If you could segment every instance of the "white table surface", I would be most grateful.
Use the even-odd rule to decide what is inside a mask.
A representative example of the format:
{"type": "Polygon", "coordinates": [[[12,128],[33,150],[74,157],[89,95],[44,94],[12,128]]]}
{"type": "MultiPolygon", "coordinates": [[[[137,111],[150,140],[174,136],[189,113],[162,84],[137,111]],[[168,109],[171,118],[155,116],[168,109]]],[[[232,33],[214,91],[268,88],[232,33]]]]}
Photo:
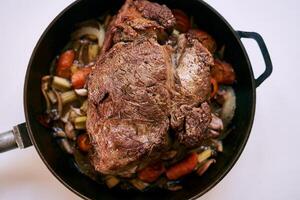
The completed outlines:
{"type": "MultiPolygon", "coordinates": [[[[272,76],[257,89],[257,108],[251,136],[241,158],[230,172],[219,184],[200,199],[213,200],[211,199],[234,200],[270,199],[274,200],[289,199],[300,199],[300,158],[299,154],[300,136],[300,131],[296,124],[300,124],[299,116],[300,110],[299,102],[300,98],[299,92],[300,70],[300,44],[299,40],[300,34],[300,3],[296,0],[279,1],[267,0],[262,1],[258,0],[247,1],[233,0],[222,1],[218,0],[206,0],[224,16],[236,30],[256,31],[262,34],[266,42],[274,64],[274,70],[272,76]]],[[[11,0],[7,1],[1,0],[0,5],[0,91],[2,92],[0,104],[0,131],[4,131],[19,123],[24,122],[23,103],[23,87],[25,71],[32,51],[38,39],[51,20],[65,7],[70,4],[73,0],[49,0],[45,1],[33,0],[11,0]]],[[[32,147],[25,150],[14,150],[0,155],[0,199],[10,200],[17,199],[40,199],[47,200],[80,199],[76,195],[64,187],[48,170],[42,162],[34,148],[32,147]]],[[[260,74],[264,68],[262,57],[254,41],[245,41],[255,73],[260,74]]]]}

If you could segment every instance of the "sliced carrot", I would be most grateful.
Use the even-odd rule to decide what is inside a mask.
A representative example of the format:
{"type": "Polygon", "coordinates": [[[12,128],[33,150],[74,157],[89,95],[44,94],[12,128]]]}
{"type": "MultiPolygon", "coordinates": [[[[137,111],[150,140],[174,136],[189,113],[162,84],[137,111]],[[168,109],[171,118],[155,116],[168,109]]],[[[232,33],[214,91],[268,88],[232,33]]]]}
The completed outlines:
{"type": "Polygon", "coordinates": [[[157,164],[153,164],[149,166],[148,166],[140,171],[139,170],[138,175],[139,179],[145,182],[150,183],[156,181],[159,176],[165,172],[165,169],[162,163],[155,163],[157,164]]]}
{"type": "Polygon", "coordinates": [[[169,180],[175,180],[184,176],[190,173],[194,170],[197,165],[198,162],[197,153],[193,152],[194,153],[189,154],[185,159],[178,163],[172,166],[166,171],[166,175],[169,180]]]}
{"type": "Polygon", "coordinates": [[[87,68],[83,68],[77,71],[72,75],[71,80],[73,88],[78,89],[83,88],[86,82],[86,80],[91,71],[91,67],[85,67],[87,68]]]}
{"type": "Polygon", "coordinates": [[[210,53],[214,54],[217,48],[217,44],[215,40],[211,35],[204,31],[199,29],[190,29],[188,32],[188,33],[191,37],[196,39],[202,43],[202,45],[206,47],[210,52],[210,53]]]}
{"type": "Polygon", "coordinates": [[[211,98],[212,98],[217,94],[218,90],[218,84],[216,80],[212,78],[211,79],[211,87],[212,85],[211,98]]]}
{"type": "Polygon", "coordinates": [[[175,29],[176,29],[181,32],[187,32],[190,28],[191,26],[189,18],[182,10],[177,9],[173,9],[172,12],[176,20],[176,24],[175,29]]]}
{"type": "Polygon", "coordinates": [[[78,136],[77,139],[77,144],[80,150],[84,152],[88,152],[91,148],[91,146],[88,135],[86,134],[82,134],[78,136]]]}
{"type": "Polygon", "coordinates": [[[75,51],[73,50],[68,50],[61,54],[58,60],[56,68],[56,75],[66,78],[70,78],[71,73],[70,68],[72,65],[75,58],[75,51]]]}
{"type": "Polygon", "coordinates": [[[215,59],[214,64],[211,69],[211,75],[218,83],[223,84],[233,84],[236,78],[234,70],[231,64],[228,63],[224,61],[218,60],[220,59],[215,59]]]}

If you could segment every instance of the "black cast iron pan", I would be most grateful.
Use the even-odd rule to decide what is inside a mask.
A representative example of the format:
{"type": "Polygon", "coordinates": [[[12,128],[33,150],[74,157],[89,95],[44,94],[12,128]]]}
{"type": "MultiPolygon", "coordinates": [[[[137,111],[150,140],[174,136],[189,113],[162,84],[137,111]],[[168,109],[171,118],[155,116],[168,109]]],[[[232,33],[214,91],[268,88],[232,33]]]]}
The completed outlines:
{"type": "Polygon", "coordinates": [[[218,183],[228,172],[233,166],[238,159],[245,146],[251,130],[255,112],[256,88],[272,73],[272,64],[266,47],[262,38],[259,34],[252,32],[235,31],[218,12],[201,0],[160,0],[159,3],[163,3],[172,8],[180,8],[190,15],[194,16],[197,24],[203,29],[210,33],[219,43],[226,45],[225,59],[234,66],[237,77],[237,83],[233,86],[236,93],[237,107],[233,123],[234,128],[230,134],[224,139],[224,153],[218,155],[216,164],[211,167],[202,177],[190,176],[184,179],[184,189],[176,192],[165,191],[139,192],[131,192],[110,190],[105,187],[100,185],[78,171],[73,162],[72,158],[60,149],[48,130],[39,124],[36,117],[44,111],[45,107],[40,89],[40,85],[41,77],[49,73],[49,68],[44,66],[49,66],[52,60],[60,51],[67,42],[75,24],[81,21],[99,16],[108,10],[112,10],[117,11],[124,1],[118,0],[103,1],[99,0],[78,0],[69,6],[57,16],[44,32],[36,46],[32,54],[28,67],[25,80],[24,91],[24,108],[26,119],[26,123],[15,126],[12,131],[0,134],[0,152],[15,148],[25,148],[33,144],[42,159],[50,171],[68,188],[83,198],[92,199],[144,199],[193,199],[202,195],[218,183]],[[253,39],[257,42],[264,57],[266,67],[264,72],[258,78],[254,78],[252,68],[247,54],[241,41],[241,38],[249,38],[253,39]]]}

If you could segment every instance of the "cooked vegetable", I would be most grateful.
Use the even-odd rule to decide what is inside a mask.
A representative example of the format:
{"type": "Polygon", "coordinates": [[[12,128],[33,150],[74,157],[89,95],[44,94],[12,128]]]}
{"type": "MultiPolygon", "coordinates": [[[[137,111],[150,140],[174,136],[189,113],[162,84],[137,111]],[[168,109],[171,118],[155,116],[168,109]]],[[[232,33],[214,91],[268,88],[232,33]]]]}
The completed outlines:
{"type": "Polygon", "coordinates": [[[206,161],[203,163],[204,164],[200,166],[197,170],[197,174],[200,176],[201,176],[207,171],[211,164],[215,163],[216,162],[215,159],[210,159],[206,161]]]}
{"type": "Polygon", "coordinates": [[[57,75],[64,78],[69,78],[71,74],[70,72],[70,68],[72,65],[75,58],[75,51],[73,50],[68,50],[66,51],[60,55],[60,56],[57,63],[56,72],[57,75]]]}
{"type": "Polygon", "coordinates": [[[47,96],[48,96],[50,101],[51,101],[52,104],[54,104],[58,101],[57,100],[56,96],[52,90],[50,90],[47,92],[47,96]]]}
{"type": "Polygon", "coordinates": [[[50,76],[44,76],[42,79],[41,90],[46,102],[46,112],[49,113],[51,109],[50,99],[49,98],[47,92],[49,88],[50,80],[50,76]]]}
{"type": "Polygon", "coordinates": [[[86,99],[82,104],[82,107],[81,105],[80,110],[84,113],[88,112],[87,111],[88,103],[86,99]]]}
{"type": "Polygon", "coordinates": [[[64,115],[60,117],[60,120],[65,123],[69,122],[70,111],[67,111],[64,115]]]}
{"type": "Polygon", "coordinates": [[[52,82],[52,88],[54,88],[61,91],[65,91],[71,89],[71,85],[72,86],[69,80],[67,79],[56,76],[54,76],[52,82]]]}
{"type": "Polygon", "coordinates": [[[82,96],[87,96],[88,92],[87,89],[81,88],[83,89],[76,89],[74,90],[77,95],[82,96]]]}
{"type": "Polygon", "coordinates": [[[225,101],[224,100],[224,104],[223,104],[220,116],[223,122],[224,126],[225,127],[229,126],[228,125],[231,121],[234,115],[235,110],[236,106],[236,98],[234,90],[230,87],[223,87],[221,92],[225,101]]]}
{"type": "Polygon", "coordinates": [[[168,181],[166,185],[167,185],[167,189],[171,191],[177,191],[182,189],[182,187],[183,186],[179,185],[178,181],[168,181]]]}
{"type": "Polygon", "coordinates": [[[61,148],[66,152],[69,154],[73,154],[74,153],[74,149],[73,145],[71,145],[69,141],[68,140],[68,139],[63,138],[59,140],[58,139],[58,143],[61,148]]]}
{"type": "Polygon", "coordinates": [[[75,127],[75,128],[80,130],[81,129],[86,129],[86,121],[87,117],[86,116],[82,116],[80,117],[76,117],[74,121],[75,127]]]}
{"type": "Polygon", "coordinates": [[[212,151],[209,147],[207,150],[205,150],[198,155],[198,162],[201,163],[207,159],[212,156],[212,151]]]}
{"type": "Polygon", "coordinates": [[[83,68],[79,70],[75,73],[72,76],[71,80],[73,88],[78,89],[83,88],[86,82],[86,80],[91,71],[91,68],[89,67],[85,67],[87,68],[83,68]]]}
{"type": "Polygon", "coordinates": [[[210,94],[211,98],[215,96],[217,94],[218,90],[218,85],[216,80],[212,78],[211,79],[211,84],[212,88],[211,95],[210,94]]]}
{"type": "Polygon", "coordinates": [[[177,9],[173,9],[172,12],[176,20],[176,24],[175,29],[180,31],[181,32],[185,33],[186,32],[190,29],[191,25],[189,19],[189,17],[181,10],[177,9]]]}
{"type": "Polygon", "coordinates": [[[89,44],[86,42],[84,43],[82,43],[79,49],[78,54],[78,59],[79,63],[83,65],[87,65],[89,63],[88,48],[89,44]]]}
{"type": "Polygon", "coordinates": [[[82,152],[88,152],[91,148],[92,147],[90,143],[89,138],[87,134],[82,134],[78,136],[77,139],[77,144],[79,148],[82,152]]]}
{"type": "Polygon", "coordinates": [[[228,63],[224,61],[218,60],[220,59],[215,59],[214,64],[214,65],[211,69],[211,74],[212,78],[216,80],[219,84],[233,84],[236,78],[235,77],[235,73],[232,66],[228,63]]]}
{"type": "Polygon", "coordinates": [[[223,144],[221,140],[212,139],[211,142],[212,140],[212,144],[218,152],[223,152],[223,144]]]}
{"type": "Polygon", "coordinates": [[[91,35],[97,38],[98,39],[98,43],[99,47],[102,47],[104,41],[105,33],[104,27],[101,24],[97,23],[99,25],[95,26],[95,24],[92,28],[92,26],[83,26],[79,29],[73,33],[71,37],[75,40],[87,35],[91,36],[91,35]]]}
{"type": "Polygon", "coordinates": [[[78,67],[79,63],[76,64],[73,64],[70,69],[71,73],[72,74],[76,73],[79,69],[79,65],[78,67]]]}
{"type": "Polygon", "coordinates": [[[53,135],[55,137],[63,137],[63,138],[67,137],[65,132],[60,128],[56,127],[51,128],[54,130],[53,135]]]}
{"type": "Polygon", "coordinates": [[[165,169],[162,163],[155,163],[157,164],[153,164],[149,166],[148,166],[140,171],[139,170],[138,175],[139,179],[145,182],[149,183],[153,182],[158,179],[158,177],[164,173],[165,171],[165,169]]]}
{"type": "Polygon", "coordinates": [[[145,189],[145,188],[149,186],[149,184],[142,181],[138,179],[131,179],[130,182],[134,187],[141,191],[145,189]]]}
{"type": "Polygon", "coordinates": [[[205,47],[213,54],[214,54],[217,48],[217,44],[213,37],[206,32],[202,30],[198,29],[190,29],[188,32],[188,34],[192,36],[192,38],[194,38],[200,41],[204,47],[205,47]]]}
{"type": "Polygon", "coordinates": [[[93,45],[89,45],[88,48],[88,61],[91,62],[95,61],[95,59],[96,59],[99,52],[99,46],[95,44],[91,44],[93,45]]]}
{"type": "Polygon", "coordinates": [[[198,157],[196,153],[194,152],[192,153],[190,153],[185,159],[171,167],[166,171],[166,175],[169,180],[175,180],[180,178],[192,172],[196,166],[198,162],[198,157]]]}
{"type": "Polygon", "coordinates": [[[105,182],[108,187],[108,188],[112,188],[119,184],[120,180],[114,176],[106,176],[105,181],[105,182]]]}
{"type": "Polygon", "coordinates": [[[67,137],[72,140],[76,140],[76,136],[75,132],[74,127],[71,122],[67,122],[66,124],[65,122],[65,126],[64,129],[67,137]]]}
{"type": "Polygon", "coordinates": [[[68,91],[61,94],[61,96],[62,102],[64,106],[66,104],[74,101],[77,100],[77,97],[75,92],[73,91],[68,91]]]}

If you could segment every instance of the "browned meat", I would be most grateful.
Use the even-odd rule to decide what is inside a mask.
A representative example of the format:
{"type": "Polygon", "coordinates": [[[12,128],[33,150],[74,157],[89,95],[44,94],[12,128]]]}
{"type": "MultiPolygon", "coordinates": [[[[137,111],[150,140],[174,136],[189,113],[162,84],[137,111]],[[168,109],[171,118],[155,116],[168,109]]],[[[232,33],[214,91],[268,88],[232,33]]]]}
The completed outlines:
{"type": "Polygon", "coordinates": [[[118,14],[111,22],[106,33],[106,42],[105,42],[101,52],[102,56],[114,43],[121,41],[131,41],[141,34],[146,34],[155,37],[155,33],[158,33],[165,29],[171,29],[175,24],[175,19],[171,11],[165,6],[164,6],[144,0],[127,0],[120,10],[118,14]]]}
{"type": "Polygon", "coordinates": [[[202,43],[212,54],[214,54],[217,48],[217,44],[213,37],[206,32],[202,30],[198,29],[190,29],[188,33],[189,37],[196,39],[202,43]]]}
{"type": "Polygon", "coordinates": [[[174,25],[174,18],[170,10],[164,6],[143,0],[128,0],[115,18],[111,25],[110,37],[113,41],[97,62],[88,82],[88,110],[87,129],[93,147],[93,151],[90,156],[93,165],[97,171],[107,174],[123,174],[128,171],[133,172],[138,168],[141,163],[157,159],[172,146],[173,141],[169,135],[172,128],[176,140],[188,149],[201,144],[209,135],[208,127],[211,121],[211,115],[209,105],[205,102],[209,98],[210,84],[210,67],[213,63],[211,54],[200,42],[182,34],[174,46],[158,44],[156,28],[165,31],[174,25]]]}
{"type": "Polygon", "coordinates": [[[177,72],[183,88],[184,88],[194,95],[198,97],[200,102],[204,101],[209,97],[210,93],[210,70],[209,66],[213,65],[213,59],[211,55],[205,47],[198,41],[192,38],[187,35],[187,37],[183,34],[178,37],[177,58],[177,72]]]}

